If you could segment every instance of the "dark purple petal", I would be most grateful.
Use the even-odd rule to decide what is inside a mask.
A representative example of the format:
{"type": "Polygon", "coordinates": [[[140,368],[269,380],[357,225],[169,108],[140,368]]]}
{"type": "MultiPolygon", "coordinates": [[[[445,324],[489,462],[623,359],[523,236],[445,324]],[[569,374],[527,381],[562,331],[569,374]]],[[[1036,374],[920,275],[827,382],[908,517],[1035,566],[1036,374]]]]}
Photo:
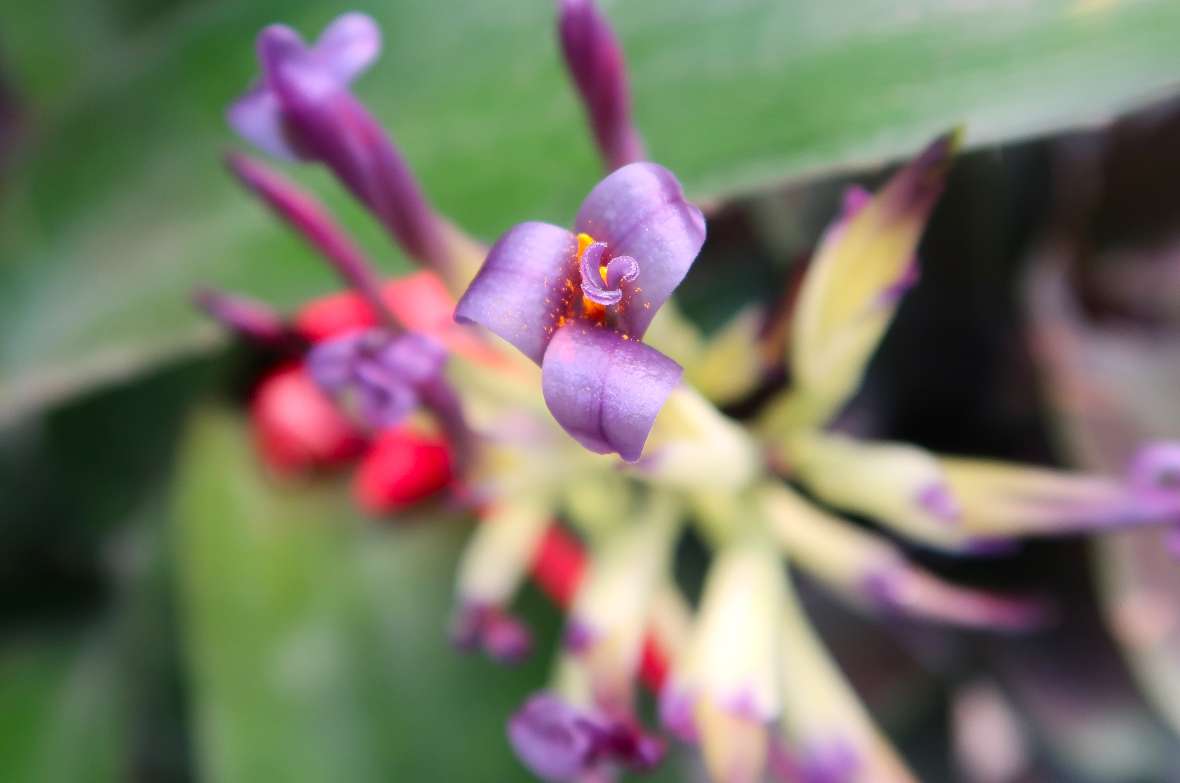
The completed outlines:
{"type": "Polygon", "coordinates": [[[561,317],[569,311],[574,296],[581,296],[576,259],[577,239],[567,230],[546,223],[530,222],[517,225],[504,234],[491,249],[482,267],[458,303],[454,317],[458,322],[479,324],[512,344],[539,365],[561,317]]]}
{"type": "Polygon", "coordinates": [[[556,331],[545,353],[542,365],[542,391],[551,413],[566,431],[588,449],[601,453],[617,452],[627,461],[637,461],[658,414],[668,396],[679,382],[683,372],[678,364],[654,349],[603,327],[576,320],[556,331]]]}
{"type": "Polygon", "coordinates": [[[324,29],[314,47],[315,54],[342,84],[350,83],[376,60],[381,50],[381,36],[380,29],[371,17],[356,11],[339,16],[324,29]]]}
{"type": "Polygon", "coordinates": [[[621,48],[613,31],[592,0],[561,0],[559,10],[559,36],[567,66],[579,91],[598,146],[608,168],[613,169],[644,158],[643,145],[632,123],[629,93],[621,48]]]}
{"type": "Polygon", "coordinates": [[[597,184],[580,207],[575,230],[589,234],[595,241],[607,243],[611,256],[632,256],[639,265],[639,273],[636,279],[622,283],[623,297],[617,321],[621,330],[635,338],[641,338],[658,309],[680,283],[698,254],[705,238],[705,222],[700,210],[686,201],[680,184],[668,169],[651,163],[634,163],[617,170],[597,184]]]}

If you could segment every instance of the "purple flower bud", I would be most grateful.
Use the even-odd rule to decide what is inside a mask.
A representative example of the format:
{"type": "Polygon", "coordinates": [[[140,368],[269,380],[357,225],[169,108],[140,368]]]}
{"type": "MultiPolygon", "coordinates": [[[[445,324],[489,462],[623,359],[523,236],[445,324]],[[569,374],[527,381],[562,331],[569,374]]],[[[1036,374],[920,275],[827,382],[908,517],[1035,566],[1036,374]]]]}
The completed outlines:
{"type": "Polygon", "coordinates": [[[258,38],[258,53],[263,72],[262,80],[229,108],[228,122],[245,138],[271,154],[284,158],[316,161],[328,166],[351,192],[370,209],[411,256],[446,273],[451,271],[450,229],[426,199],[411,170],[388,135],[349,90],[349,83],[375,59],[380,50],[380,33],[374,22],[365,15],[353,13],[339,17],[326,29],[314,46],[308,47],[294,30],[278,24],[264,29],[258,38]]]}
{"type": "Polygon", "coordinates": [[[582,100],[600,152],[609,170],[645,159],[642,141],[632,123],[630,99],[622,50],[613,31],[593,0],[559,0],[559,37],[566,63],[582,100]]]}
{"type": "Polygon", "coordinates": [[[561,426],[587,448],[600,453],[618,452],[626,461],[638,460],[656,416],[683,373],[678,364],[640,341],[656,312],[682,280],[703,244],[706,229],[701,212],[685,200],[679,183],[671,173],[655,164],[637,163],[623,167],[600,182],[583,202],[574,225],[578,234],[544,223],[520,223],[499,239],[456,308],[456,321],[480,324],[509,342],[542,367],[542,388],[547,405],[561,426]]]}
{"type": "Polygon", "coordinates": [[[665,750],[663,742],[642,732],[633,725],[574,708],[549,692],[532,696],[510,720],[508,726],[509,739],[519,758],[532,772],[548,782],[575,781],[609,763],[618,763],[634,771],[648,771],[661,763],[665,750]]]}
{"type": "Polygon", "coordinates": [[[295,341],[282,316],[260,301],[207,288],[196,290],[193,296],[195,304],[227,328],[257,343],[270,347],[281,347],[295,341]]]}
{"type": "Polygon", "coordinates": [[[526,659],[532,650],[532,637],[527,627],[519,620],[498,607],[484,604],[464,604],[457,612],[452,625],[451,637],[454,644],[461,650],[470,651],[481,649],[491,658],[501,663],[516,664],[526,659]]]}

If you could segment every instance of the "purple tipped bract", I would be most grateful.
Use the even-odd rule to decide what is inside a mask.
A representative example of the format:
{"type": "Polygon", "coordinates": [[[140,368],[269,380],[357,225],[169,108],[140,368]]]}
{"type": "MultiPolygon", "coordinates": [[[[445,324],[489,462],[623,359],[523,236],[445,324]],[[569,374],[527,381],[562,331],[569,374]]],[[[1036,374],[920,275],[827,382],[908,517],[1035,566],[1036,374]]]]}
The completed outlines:
{"type": "Polygon", "coordinates": [[[456,320],[483,325],[542,366],[544,397],[556,420],[580,443],[598,453],[616,452],[629,462],[638,459],[660,408],[682,377],[680,365],[640,342],[654,315],[683,279],[703,244],[706,226],[701,212],[685,200],[680,184],[668,170],[649,162],[624,166],[601,181],[583,202],[575,222],[576,233],[544,223],[522,223],[508,230],[492,248],[481,269],[457,305],[456,320]]]}

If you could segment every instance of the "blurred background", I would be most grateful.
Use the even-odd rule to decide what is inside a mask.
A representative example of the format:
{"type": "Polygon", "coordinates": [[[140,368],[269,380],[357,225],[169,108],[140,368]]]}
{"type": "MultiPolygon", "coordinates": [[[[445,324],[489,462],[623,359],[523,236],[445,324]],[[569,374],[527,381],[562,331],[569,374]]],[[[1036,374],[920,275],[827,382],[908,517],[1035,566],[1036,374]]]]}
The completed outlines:
{"type": "MultiPolygon", "coordinates": [[[[356,90],[392,132],[442,211],[485,239],[524,217],[564,223],[600,169],[555,46],[553,4],[540,0],[343,3],[323,0],[0,0],[0,781],[215,781],[528,780],[504,741],[503,720],[548,673],[545,654],[516,669],[454,654],[445,638],[454,564],[470,521],[441,507],[393,520],[365,520],[351,507],[344,476],[294,483],[267,475],[250,444],[243,408],[261,360],[224,339],[189,306],[189,291],[200,281],[243,291],[287,308],[337,287],[329,271],[231,182],[219,161],[237,143],[223,122],[224,107],[254,79],[253,37],[266,22],[286,21],[310,36],[343,9],[366,10],[384,25],[385,54],[356,90]]],[[[1118,471],[1136,442],[1180,431],[1180,46],[1180,5],[1171,0],[963,1],[601,0],[627,51],[638,120],[654,159],[677,171],[692,197],[717,208],[706,249],[680,292],[685,311],[710,330],[746,303],[778,304],[851,181],[874,184],[935,134],[965,123],[968,142],[922,246],[923,279],[907,301],[847,419],[860,431],[952,452],[1118,471]]],[[[801,583],[812,617],[864,700],[926,781],[1180,781],[1180,576],[1155,531],[1031,544],[1006,557],[970,563],[915,552],[927,565],[967,583],[1040,591],[1059,600],[1058,625],[1027,637],[996,636],[864,618],[801,583]]],[[[298,170],[298,178],[322,196],[390,275],[409,264],[321,170],[298,170]]],[[[548,649],[559,634],[559,613],[530,591],[522,611],[548,649]]],[[[693,760],[674,756],[655,779],[695,780],[693,760]]],[[[689,542],[681,560],[688,584],[699,578],[701,554],[689,542]]]]}

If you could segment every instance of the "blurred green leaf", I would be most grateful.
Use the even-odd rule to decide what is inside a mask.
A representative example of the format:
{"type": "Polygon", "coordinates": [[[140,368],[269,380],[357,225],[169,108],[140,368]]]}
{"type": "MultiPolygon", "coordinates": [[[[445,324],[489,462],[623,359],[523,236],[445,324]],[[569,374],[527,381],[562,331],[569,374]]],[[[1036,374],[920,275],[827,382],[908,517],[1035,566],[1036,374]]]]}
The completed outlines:
{"type": "MultiPolygon", "coordinates": [[[[101,380],[122,377],[177,351],[205,349],[215,339],[186,304],[188,288],[202,280],[242,289],[288,306],[331,285],[328,274],[228,182],[215,159],[231,138],[221,119],[222,108],[254,75],[252,39],[261,24],[283,18],[310,35],[346,4],[316,0],[194,3],[181,0],[125,0],[116,3],[47,1],[6,9],[5,46],[15,85],[24,96],[29,154],[6,185],[0,227],[0,411],[9,415],[101,380]]],[[[1180,80],[1180,5],[1171,0],[1047,0],[1038,3],[859,0],[853,2],[661,0],[625,4],[603,2],[621,34],[632,68],[637,114],[654,158],[676,169],[696,198],[732,194],[784,179],[904,155],[947,126],[965,121],[972,144],[989,143],[1100,119],[1173,89],[1180,80]]],[[[387,54],[357,88],[392,129],[441,207],[476,234],[490,238],[523,217],[566,221],[599,170],[555,49],[551,3],[517,0],[413,2],[388,0],[369,9],[385,25],[387,54]]],[[[318,171],[308,175],[391,272],[405,263],[318,171]]]]}
{"type": "Polygon", "coordinates": [[[178,477],[175,554],[180,575],[185,645],[190,671],[190,699],[195,711],[197,765],[203,779],[222,782],[251,781],[528,780],[504,740],[504,720],[529,692],[545,682],[545,655],[521,668],[505,670],[451,651],[445,634],[457,548],[464,529],[445,517],[391,530],[357,519],[339,488],[277,487],[260,474],[240,419],[224,413],[203,412],[194,420],[178,477]]]}
{"type": "Polygon", "coordinates": [[[107,634],[97,632],[80,638],[65,636],[34,641],[29,639],[6,645],[0,655],[0,779],[14,783],[69,783],[82,780],[100,783],[127,779],[122,752],[127,731],[124,704],[120,694],[115,646],[107,634]]]}

